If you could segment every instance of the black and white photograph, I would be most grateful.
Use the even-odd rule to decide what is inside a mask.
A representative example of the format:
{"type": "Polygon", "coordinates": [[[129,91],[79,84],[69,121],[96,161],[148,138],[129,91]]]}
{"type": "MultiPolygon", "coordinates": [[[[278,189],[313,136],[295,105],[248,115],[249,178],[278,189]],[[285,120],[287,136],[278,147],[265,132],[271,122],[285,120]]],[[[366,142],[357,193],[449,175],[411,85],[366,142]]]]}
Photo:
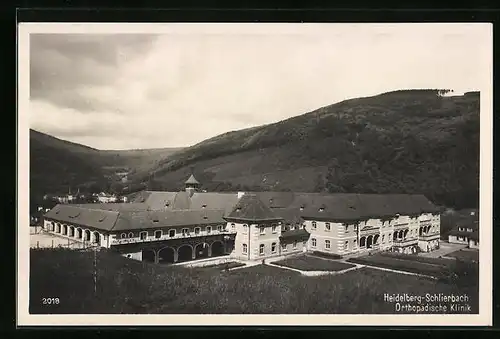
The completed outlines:
{"type": "Polygon", "coordinates": [[[31,325],[492,325],[492,82],[493,48],[491,23],[279,23],[51,24],[18,24],[18,322],[31,325]]]}

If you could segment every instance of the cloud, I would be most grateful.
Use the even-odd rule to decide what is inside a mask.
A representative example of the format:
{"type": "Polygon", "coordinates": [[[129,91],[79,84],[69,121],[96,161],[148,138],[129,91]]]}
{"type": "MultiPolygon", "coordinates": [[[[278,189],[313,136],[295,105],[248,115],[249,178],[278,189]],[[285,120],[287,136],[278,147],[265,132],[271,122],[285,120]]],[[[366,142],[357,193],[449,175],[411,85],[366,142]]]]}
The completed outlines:
{"type": "Polygon", "coordinates": [[[418,29],[392,25],[368,29],[350,25],[325,31],[321,34],[239,34],[235,32],[213,34],[200,31],[196,34],[77,35],[71,34],[31,36],[30,88],[31,92],[31,127],[56,136],[102,149],[165,147],[187,146],[224,132],[277,121],[346,99],[406,88],[451,88],[457,90],[478,90],[484,82],[484,74],[478,71],[478,65],[484,58],[485,39],[474,30],[447,26],[418,29]]]}

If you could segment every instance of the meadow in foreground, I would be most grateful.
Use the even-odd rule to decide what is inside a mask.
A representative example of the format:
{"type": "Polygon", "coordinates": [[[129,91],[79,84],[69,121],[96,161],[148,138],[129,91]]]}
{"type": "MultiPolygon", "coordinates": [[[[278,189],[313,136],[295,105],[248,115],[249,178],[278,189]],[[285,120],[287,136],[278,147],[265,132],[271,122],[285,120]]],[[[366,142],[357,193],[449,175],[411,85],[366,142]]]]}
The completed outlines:
{"type": "Polygon", "coordinates": [[[97,253],[96,285],[94,290],[94,253],[60,249],[32,249],[30,255],[30,314],[48,313],[71,314],[142,314],[166,313],[189,314],[246,314],[255,313],[282,314],[327,314],[342,313],[346,314],[394,313],[394,305],[384,301],[384,293],[407,293],[466,293],[471,297],[472,312],[478,313],[478,293],[476,284],[439,281],[364,268],[336,276],[306,277],[289,270],[262,265],[226,272],[219,270],[202,269],[154,265],[127,259],[105,249],[97,253]],[[60,304],[50,306],[42,305],[41,300],[49,297],[59,298],[60,304]]]}

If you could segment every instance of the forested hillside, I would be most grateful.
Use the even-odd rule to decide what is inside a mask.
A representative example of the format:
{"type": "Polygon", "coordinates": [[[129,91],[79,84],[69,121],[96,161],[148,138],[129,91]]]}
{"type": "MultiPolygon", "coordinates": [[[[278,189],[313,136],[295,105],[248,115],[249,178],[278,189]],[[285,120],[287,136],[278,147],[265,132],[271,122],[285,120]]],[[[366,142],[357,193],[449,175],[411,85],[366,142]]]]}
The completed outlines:
{"type": "Polygon", "coordinates": [[[479,92],[473,92],[460,96],[442,96],[449,90],[403,90],[370,97],[348,100],[276,123],[224,134],[184,149],[163,160],[151,171],[144,171],[135,176],[134,180],[147,182],[151,189],[181,189],[184,181],[192,170],[207,190],[229,190],[246,189],[378,193],[392,192],[425,194],[436,203],[457,208],[478,207],[479,165],[479,92]]]}

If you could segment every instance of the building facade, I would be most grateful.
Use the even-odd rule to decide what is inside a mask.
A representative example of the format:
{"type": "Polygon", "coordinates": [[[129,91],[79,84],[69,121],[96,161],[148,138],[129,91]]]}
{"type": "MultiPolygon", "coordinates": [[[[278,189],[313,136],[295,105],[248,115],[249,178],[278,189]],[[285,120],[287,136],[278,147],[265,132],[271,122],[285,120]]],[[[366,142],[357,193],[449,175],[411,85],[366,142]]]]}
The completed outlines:
{"type": "Polygon", "coordinates": [[[187,180],[185,192],[164,192],[144,191],[129,197],[129,203],[58,205],[44,215],[44,230],[79,241],[92,246],[111,248],[130,258],[158,263],[173,263],[218,256],[229,256],[236,259],[252,261],[310,251],[335,254],[342,256],[371,251],[394,251],[407,254],[431,251],[439,247],[440,227],[440,210],[422,195],[333,194],[278,192],[252,192],[218,193],[199,191],[199,182],[192,176],[187,180]]]}
{"type": "Polygon", "coordinates": [[[448,240],[450,243],[463,244],[467,245],[470,248],[479,248],[479,217],[475,212],[471,212],[470,216],[459,221],[456,226],[448,235],[448,240]]]}

